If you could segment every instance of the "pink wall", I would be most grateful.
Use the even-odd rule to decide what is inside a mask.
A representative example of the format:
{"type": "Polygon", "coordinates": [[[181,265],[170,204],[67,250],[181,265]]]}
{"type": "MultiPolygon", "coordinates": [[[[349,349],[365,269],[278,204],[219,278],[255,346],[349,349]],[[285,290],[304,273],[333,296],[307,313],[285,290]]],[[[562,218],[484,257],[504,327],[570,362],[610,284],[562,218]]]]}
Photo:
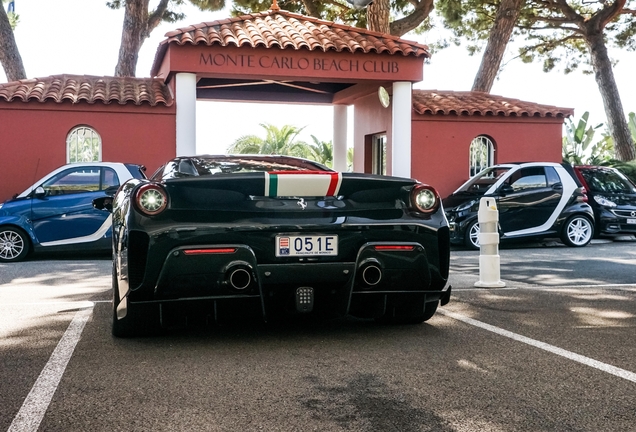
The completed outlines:
{"type": "Polygon", "coordinates": [[[380,104],[377,94],[375,91],[370,95],[357,99],[354,104],[354,171],[359,172],[364,172],[364,149],[365,137],[386,132],[387,138],[387,174],[391,175],[391,150],[392,122],[391,107],[385,108],[380,104]]]}
{"type": "MultiPolygon", "coordinates": [[[[563,118],[471,116],[418,115],[414,113],[412,119],[412,135],[411,174],[413,178],[436,187],[443,199],[468,179],[469,159],[469,146],[473,139],[480,135],[486,135],[495,143],[495,163],[527,161],[561,162],[562,130],[563,118]]],[[[387,170],[390,175],[391,159],[391,108],[383,108],[380,104],[376,93],[356,100],[354,119],[354,171],[365,172],[365,162],[364,158],[365,138],[370,135],[387,132],[387,170]]]]}
{"type": "Polygon", "coordinates": [[[563,119],[519,117],[464,117],[450,116],[414,115],[412,125],[412,176],[422,182],[428,183],[435,187],[443,198],[451,193],[468,179],[469,159],[469,147],[472,140],[479,135],[485,135],[492,139],[495,145],[495,163],[534,161],[560,162],[562,158],[561,154],[562,130],[563,119]]]}
{"type": "Polygon", "coordinates": [[[0,102],[0,203],[29,187],[32,183],[54,169],[66,163],[66,138],[71,129],[80,125],[90,126],[98,132],[102,139],[102,160],[112,162],[127,162],[145,164],[149,175],[165,161],[175,156],[176,120],[174,107],[157,106],[153,107],[129,105],[78,104],[47,102],[0,102]]]}

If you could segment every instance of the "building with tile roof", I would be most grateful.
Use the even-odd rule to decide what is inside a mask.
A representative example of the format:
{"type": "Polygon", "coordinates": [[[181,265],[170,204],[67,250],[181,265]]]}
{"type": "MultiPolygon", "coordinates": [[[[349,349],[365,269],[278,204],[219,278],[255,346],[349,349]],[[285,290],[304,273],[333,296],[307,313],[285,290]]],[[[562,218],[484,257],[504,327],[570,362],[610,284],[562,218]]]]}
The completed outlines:
{"type": "Polygon", "coordinates": [[[88,130],[101,141],[101,160],[144,163],[151,172],[163,162],[177,155],[196,154],[196,100],[203,100],[325,104],[334,106],[334,168],[346,170],[347,107],[354,105],[354,170],[413,177],[436,186],[444,196],[482,165],[517,160],[560,160],[562,122],[573,111],[481,93],[413,90],[412,85],[423,79],[424,60],[430,56],[427,46],[388,35],[279,10],[275,3],[269,11],[189,26],[167,33],[157,50],[149,78],[127,78],[60,75],[0,84],[0,135],[5,167],[0,172],[0,201],[30,185],[33,179],[69,161],[69,146],[78,144],[77,130],[88,130]]]}

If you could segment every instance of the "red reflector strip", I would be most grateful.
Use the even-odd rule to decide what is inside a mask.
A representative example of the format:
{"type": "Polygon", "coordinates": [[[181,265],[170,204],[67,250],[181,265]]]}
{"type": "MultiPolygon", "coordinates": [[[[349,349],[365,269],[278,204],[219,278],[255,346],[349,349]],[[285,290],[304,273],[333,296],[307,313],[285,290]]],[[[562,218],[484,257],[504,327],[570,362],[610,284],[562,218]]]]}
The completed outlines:
{"type": "Polygon", "coordinates": [[[230,254],[235,252],[237,248],[213,248],[209,249],[195,249],[185,250],[183,251],[185,255],[189,255],[210,254],[230,254]]]}
{"type": "Polygon", "coordinates": [[[414,250],[415,246],[405,245],[377,245],[373,248],[378,251],[385,251],[389,250],[398,251],[410,251],[414,250]]]}

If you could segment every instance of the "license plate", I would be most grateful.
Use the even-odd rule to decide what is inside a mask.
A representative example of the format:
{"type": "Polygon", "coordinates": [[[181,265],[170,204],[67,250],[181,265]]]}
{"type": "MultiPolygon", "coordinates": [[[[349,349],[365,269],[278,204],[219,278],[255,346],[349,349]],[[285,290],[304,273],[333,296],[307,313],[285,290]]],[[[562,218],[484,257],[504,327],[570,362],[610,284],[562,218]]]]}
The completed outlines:
{"type": "Polygon", "coordinates": [[[336,256],[338,253],[338,235],[321,235],[319,236],[276,236],[276,257],[295,256],[336,256]]]}
{"type": "Polygon", "coordinates": [[[628,219],[626,220],[627,224],[636,224],[636,219],[628,219]]]}

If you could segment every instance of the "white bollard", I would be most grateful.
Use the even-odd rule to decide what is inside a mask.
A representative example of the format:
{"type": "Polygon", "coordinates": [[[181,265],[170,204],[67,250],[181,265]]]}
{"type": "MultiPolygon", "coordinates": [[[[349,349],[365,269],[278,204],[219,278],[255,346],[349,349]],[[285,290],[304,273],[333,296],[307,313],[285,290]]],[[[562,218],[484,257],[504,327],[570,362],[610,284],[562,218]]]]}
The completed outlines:
{"type": "Polygon", "coordinates": [[[498,224],[498,212],[495,199],[491,197],[485,197],[480,199],[480,204],[478,212],[478,219],[480,230],[479,234],[480,252],[479,262],[480,266],[480,280],[474,284],[477,287],[504,287],[505,283],[500,280],[500,258],[498,250],[499,241],[498,224]]]}

